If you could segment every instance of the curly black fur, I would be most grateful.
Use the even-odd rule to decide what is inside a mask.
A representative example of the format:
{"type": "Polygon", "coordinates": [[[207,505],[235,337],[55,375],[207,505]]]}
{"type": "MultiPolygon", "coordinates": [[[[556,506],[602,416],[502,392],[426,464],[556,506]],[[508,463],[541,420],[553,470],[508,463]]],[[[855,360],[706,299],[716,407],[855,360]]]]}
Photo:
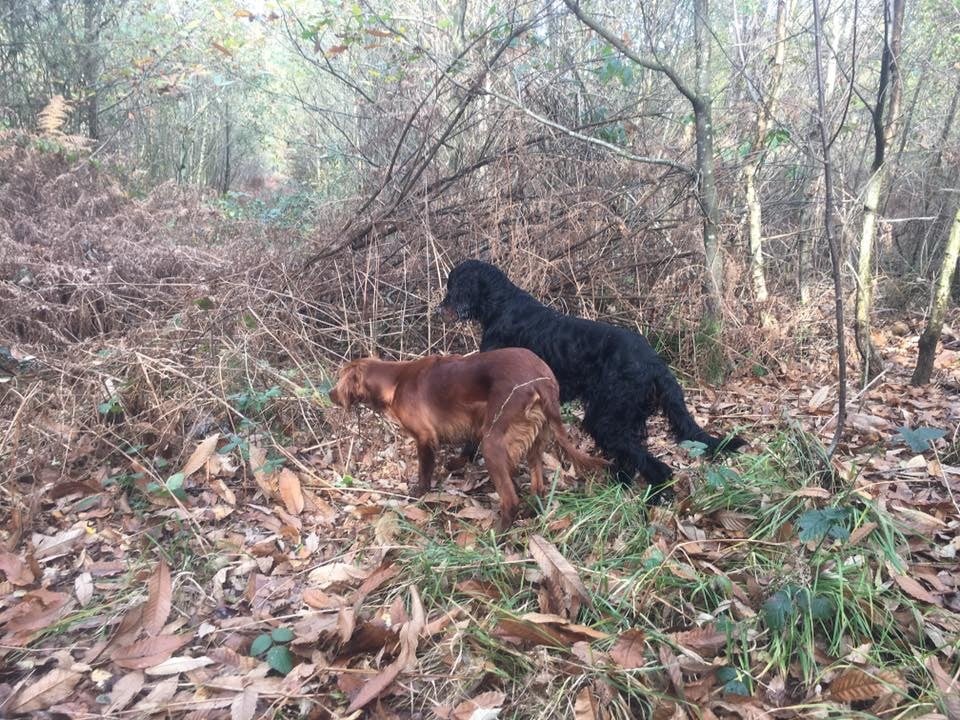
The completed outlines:
{"type": "Polygon", "coordinates": [[[488,263],[469,259],[453,268],[447,280],[447,293],[439,309],[450,319],[477,321],[483,328],[481,351],[507,347],[525,347],[540,356],[552,369],[559,383],[562,402],[581,398],[585,409],[584,426],[603,453],[614,461],[613,470],[619,481],[629,485],[638,472],[650,483],[653,495],[662,492],[673,471],[646,450],[647,418],[662,409],[677,440],[691,440],[703,443],[711,453],[736,450],[747,443],[738,437],[725,440],[708,434],[696,422],[686,407],[681,387],[665,363],[642,335],[627,329],[558,313],[513,284],[502,271],[488,263]]]}

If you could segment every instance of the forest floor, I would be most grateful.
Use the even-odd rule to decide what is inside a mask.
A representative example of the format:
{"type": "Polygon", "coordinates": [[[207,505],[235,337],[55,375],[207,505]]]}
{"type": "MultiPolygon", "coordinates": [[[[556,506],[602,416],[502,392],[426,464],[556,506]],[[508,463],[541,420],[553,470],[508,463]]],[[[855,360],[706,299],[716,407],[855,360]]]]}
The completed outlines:
{"type": "MultiPolygon", "coordinates": [[[[0,463],[4,523],[0,535],[0,715],[41,717],[312,718],[728,718],[809,717],[960,718],[960,443],[960,346],[950,330],[937,362],[937,384],[920,389],[909,386],[918,332],[901,321],[881,323],[876,332],[888,366],[877,382],[851,399],[848,427],[828,472],[821,457],[832,435],[838,399],[827,296],[806,340],[793,339],[792,350],[743,365],[722,386],[686,388],[691,409],[712,431],[736,431],[751,442],[744,452],[714,464],[670,442],[657,424],[650,445],[676,469],[677,502],[646,511],[641,491],[602,482],[581,483],[551,455],[548,499],[501,537],[493,535],[497,499],[481,465],[441,479],[435,492],[416,502],[405,494],[417,462],[412,443],[370,412],[332,409],[324,395],[337,363],[333,355],[309,354],[267,322],[268,292],[230,317],[257,342],[218,332],[225,318],[203,323],[232,291],[246,298],[256,281],[207,287],[214,260],[184,243],[189,256],[177,256],[185,294],[147,297],[128,296],[118,311],[85,296],[91,315],[53,321],[39,304],[19,321],[79,336],[82,322],[117,323],[62,350],[51,335],[0,347],[0,463]]],[[[9,261],[29,268],[31,279],[0,277],[4,292],[42,293],[44,269],[60,261],[38,252],[9,261]]],[[[169,225],[174,202],[123,224],[125,236],[169,225]]],[[[21,254],[33,246],[25,221],[7,231],[21,254]]],[[[29,185],[0,176],[0,203],[29,185]]],[[[80,282],[72,269],[72,296],[110,283],[80,282]]],[[[588,448],[571,407],[568,418],[577,441],[588,448]]],[[[76,257],[99,249],[76,241],[76,257]]]]}

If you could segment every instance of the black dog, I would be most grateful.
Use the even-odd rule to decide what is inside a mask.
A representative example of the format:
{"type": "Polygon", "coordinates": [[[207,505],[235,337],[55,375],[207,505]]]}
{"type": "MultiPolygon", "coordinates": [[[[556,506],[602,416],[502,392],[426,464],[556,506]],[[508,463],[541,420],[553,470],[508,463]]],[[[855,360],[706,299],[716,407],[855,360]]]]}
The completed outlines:
{"type": "MultiPolygon", "coordinates": [[[[480,351],[509,347],[525,347],[540,356],[553,371],[559,383],[561,402],[581,398],[585,409],[584,426],[602,451],[614,460],[613,471],[620,482],[629,485],[638,472],[650,483],[652,497],[661,493],[672,474],[671,468],[650,454],[645,447],[647,417],[662,409],[677,440],[691,440],[703,443],[711,454],[722,450],[733,451],[747,443],[736,437],[724,441],[705,432],[688,412],[680,386],[666,364],[642,335],[624,328],[564,315],[547,307],[513,284],[497,267],[474,259],[457,264],[448,277],[446,295],[439,309],[447,320],[479,321],[483,331],[480,351]]],[[[463,456],[472,456],[476,449],[467,446],[463,456]]]]}

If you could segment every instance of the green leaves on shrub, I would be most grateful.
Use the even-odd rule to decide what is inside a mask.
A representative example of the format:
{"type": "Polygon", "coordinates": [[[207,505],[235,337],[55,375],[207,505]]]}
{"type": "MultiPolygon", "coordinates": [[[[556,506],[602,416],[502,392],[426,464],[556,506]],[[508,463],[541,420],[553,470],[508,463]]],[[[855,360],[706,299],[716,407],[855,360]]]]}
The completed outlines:
{"type": "Polygon", "coordinates": [[[284,645],[274,645],[267,653],[266,658],[267,662],[272,669],[283,675],[287,675],[293,668],[293,657],[288,648],[284,645]]]}
{"type": "Polygon", "coordinates": [[[680,443],[680,447],[684,448],[689,453],[691,457],[695,458],[703,456],[707,450],[707,446],[702,442],[690,440],[685,440],[680,443]]]}
{"type": "Polygon", "coordinates": [[[724,691],[731,694],[743,696],[749,696],[752,694],[749,687],[749,676],[745,673],[737,668],[729,666],[725,666],[717,669],[716,674],[717,679],[723,684],[724,691]]]}
{"type": "Polygon", "coordinates": [[[778,632],[783,630],[803,616],[823,622],[830,620],[835,615],[836,609],[834,601],[830,597],[812,593],[809,588],[787,585],[774,593],[761,605],[761,615],[765,624],[770,630],[778,632]]]}
{"type": "Polygon", "coordinates": [[[270,634],[261,634],[252,642],[250,649],[250,654],[255,657],[263,654],[274,644],[270,634]]]}
{"type": "Polygon", "coordinates": [[[294,639],[294,632],[288,628],[281,627],[273,630],[269,633],[264,633],[256,637],[250,646],[250,655],[254,657],[265,655],[265,659],[271,669],[283,675],[287,674],[293,669],[294,657],[286,645],[294,639]]]}
{"type": "Polygon", "coordinates": [[[798,520],[799,538],[804,542],[821,540],[826,537],[841,540],[849,539],[850,532],[847,526],[851,518],[851,511],[847,508],[825,508],[818,510],[808,510],[801,515],[798,520]]]}
{"type": "Polygon", "coordinates": [[[723,490],[730,484],[739,480],[740,476],[735,470],[722,466],[709,466],[706,470],[706,479],[708,488],[716,490],[723,490]]]}
{"type": "Polygon", "coordinates": [[[796,615],[796,609],[791,594],[785,589],[778,591],[765,601],[761,607],[761,611],[765,624],[772,630],[778,631],[782,629],[787,625],[787,621],[793,619],[796,615]]]}

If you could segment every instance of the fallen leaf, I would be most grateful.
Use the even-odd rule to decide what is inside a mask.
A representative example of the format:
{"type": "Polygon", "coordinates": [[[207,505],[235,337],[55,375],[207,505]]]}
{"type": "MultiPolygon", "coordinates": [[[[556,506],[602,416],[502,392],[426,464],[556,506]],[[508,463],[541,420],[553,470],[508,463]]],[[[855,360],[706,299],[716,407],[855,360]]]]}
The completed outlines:
{"type": "Polygon", "coordinates": [[[146,669],[146,675],[153,676],[171,675],[189,671],[212,664],[214,661],[209,657],[203,656],[195,658],[183,656],[172,657],[156,665],[150,667],[146,669]]]}
{"type": "Polygon", "coordinates": [[[610,651],[610,657],[619,665],[625,669],[639,668],[646,664],[646,656],[645,633],[638,629],[630,629],[620,634],[610,651]]]}
{"type": "Polygon", "coordinates": [[[469,579],[464,581],[459,582],[455,585],[456,590],[468,596],[497,601],[502,600],[502,594],[495,584],[490,582],[473,579],[469,579]]]}
{"type": "Polygon", "coordinates": [[[925,662],[925,666],[930,673],[940,693],[940,701],[950,720],[960,720],[960,683],[955,676],[952,676],[944,670],[935,655],[929,655],[925,662]]]}
{"type": "Polygon", "coordinates": [[[585,685],[576,696],[574,707],[574,716],[575,720],[599,720],[599,713],[596,699],[590,687],[585,685]]]}
{"type": "Polygon", "coordinates": [[[31,679],[22,686],[16,696],[6,704],[6,709],[15,714],[23,714],[30,713],[45,709],[66,699],[72,694],[74,688],[83,676],[79,673],[71,670],[60,668],[54,668],[50,672],[36,680],[31,679]]]}
{"type": "Polygon", "coordinates": [[[124,709],[143,688],[145,677],[143,671],[137,670],[125,675],[115,682],[110,693],[110,704],[105,714],[109,716],[116,712],[124,709]]]}
{"type": "Polygon", "coordinates": [[[941,599],[931,593],[919,583],[920,582],[908,575],[898,573],[895,567],[887,561],[886,566],[889,574],[896,584],[906,593],[915,599],[934,605],[942,605],[941,599]]]}
{"type": "Polygon", "coordinates": [[[254,476],[255,481],[266,497],[273,497],[274,493],[272,482],[273,475],[264,471],[267,460],[267,455],[266,451],[255,444],[250,443],[248,453],[250,466],[254,476]]]}
{"type": "Polygon", "coordinates": [[[206,464],[208,459],[213,455],[220,437],[220,433],[216,433],[204,439],[196,448],[180,471],[184,478],[187,478],[206,464]]]}
{"type": "Polygon", "coordinates": [[[304,500],[302,492],[300,479],[294,472],[286,468],[280,470],[278,478],[278,490],[287,512],[296,515],[300,514],[304,508],[304,500]]]}
{"type": "Polygon", "coordinates": [[[178,676],[172,676],[157,684],[149,694],[135,705],[133,706],[132,711],[147,714],[166,709],[169,702],[176,692],[178,685],[178,676]]]}
{"type": "Polygon", "coordinates": [[[190,635],[160,635],[153,637],[149,637],[133,643],[116,648],[110,657],[118,666],[128,669],[143,669],[155,666],[168,658],[177,650],[190,640],[190,635]]]}
{"type": "Polygon", "coordinates": [[[503,618],[498,623],[494,633],[497,637],[510,638],[535,645],[543,645],[566,649],[570,644],[564,636],[551,626],[521,621],[513,618],[503,618]]]}
{"type": "Polygon", "coordinates": [[[725,529],[733,532],[742,533],[746,531],[755,519],[752,515],[731,510],[720,510],[712,514],[714,518],[725,529]]]}
{"type": "Polygon", "coordinates": [[[857,668],[849,668],[834,679],[829,688],[829,694],[832,699],[844,702],[851,702],[875,699],[899,690],[906,690],[906,685],[900,672],[896,670],[881,670],[870,672],[857,668]]]}
{"type": "Polygon", "coordinates": [[[852,546],[857,544],[872,533],[877,527],[877,523],[869,521],[856,528],[852,531],[848,540],[848,544],[852,546]]]}
{"type": "Polygon", "coordinates": [[[659,658],[670,680],[677,698],[685,701],[684,685],[677,657],[670,647],[666,644],[660,644],[658,651],[659,658]]]}
{"type": "Polygon", "coordinates": [[[570,618],[575,618],[582,604],[591,605],[591,600],[587,590],[575,569],[562,555],[556,547],[540,535],[533,535],[529,541],[529,550],[543,573],[550,607],[542,608],[544,611],[561,613],[570,618]]]}
{"type": "Polygon", "coordinates": [[[374,537],[379,545],[386,547],[397,545],[396,539],[400,532],[398,517],[395,512],[387,511],[382,514],[377,520],[374,525],[374,537]]]}
{"type": "Polygon", "coordinates": [[[815,393],[808,402],[807,410],[811,413],[816,412],[823,404],[827,399],[831,390],[831,386],[827,385],[824,385],[815,393]]]}
{"type": "Polygon", "coordinates": [[[321,589],[335,583],[341,583],[356,579],[365,578],[369,575],[369,571],[364,570],[354,565],[343,563],[335,562],[319,566],[310,571],[307,577],[307,582],[311,584],[320,586],[321,589]]]}
{"type": "Polygon", "coordinates": [[[69,552],[72,548],[87,532],[82,523],[81,526],[67,529],[52,536],[42,536],[34,535],[35,550],[34,555],[37,560],[48,558],[69,552]]]}
{"type": "Polygon", "coordinates": [[[258,692],[253,686],[248,686],[239,694],[233,700],[230,707],[230,712],[231,720],[251,720],[255,717],[256,713],[259,696],[258,692]]]}
{"type": "Polygon", "coordinates": [[[81,607],[85,607],[92,599],[94,588],[92,579],[92,575],[88,572],[84,572],[77,575],[74,581],[75,594],[81,607]]]}
{"type": "Polygon", "coordinates": [[[170,571],[164,559],[161,559],[155,573],[151,576],[148,586],[148,598],[144,607],[142,619],[144,630],[148,636],[155,636],[159,634],[165,623],[172,606],[172,587],[170,571]]]}
{"type": "Polygon", "coordinates": [[[727,640],[727,633],[716,630],[712,624],[690,630],[674,633],[670,636],[674,644],[682,648],[690,649],[707,658],[715,656],[718,651],[726,646],[727,640]]]}
{"type": "Polygon", "coordinates": [[[504,693],[496,691],[488,691],[462,702],[454,708],[448,717],[454,720],[491,720],[497,717],[500,709],[507,697],[504,693]]]}
{"type": "Polygon", "coordinates": [[[425,613],[416,586],[411,586],[410,590],[412,615],[410,620],[403,624],[399,633],[400,651],[396,660],[371,679],[365,683],[353,700],[348,708],[347,713],[351,713],[362,708],[375,699],[391,685],[402,670],[410,670],[415,666],[417,649],[420,634],[425,624],[425,613]]]}
{"type": "Polygon", "coordinates": [[[16,555],[9,552],[0,552],[0,572],[3,572],[10,583],[17,586],[26,586],[32,584],[35,580],[34,575],[27,564],[16,555]]]}

